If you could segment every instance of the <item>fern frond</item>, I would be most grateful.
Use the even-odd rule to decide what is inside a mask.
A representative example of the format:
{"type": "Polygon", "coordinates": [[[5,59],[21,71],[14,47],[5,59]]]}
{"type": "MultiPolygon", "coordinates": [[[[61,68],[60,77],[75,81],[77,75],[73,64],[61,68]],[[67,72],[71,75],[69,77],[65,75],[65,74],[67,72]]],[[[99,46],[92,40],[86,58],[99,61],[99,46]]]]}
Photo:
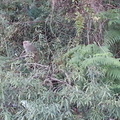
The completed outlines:
{"type": "Polygon", "coordinates": [[[86,68],[87,66],[92,65],[96,65],[105,66],[109,66],[120,67],[120,64],[119,59],[113,59],[115,58],[100,56],[102,57],[94,57],[87,59],[82,62],[82,66],[86,68]]]}
{"type": "Polygon", "coordinates": [[[115,84],[111,86],[111,88],[114,92],[115,93],[119,93],[120,95],[120,85],[119,84],[115,84]]]}
{"type": "Polygon", "coordinates": [[[114,45],[116,43],[120,43],[120,31],[118,30],[110,30],[106,32],[105,37],[105,43],[111,46],[112,45],[114,45]]]}
{"type": "Polygon", "coordinates": [[[106,74],[107,72],[107,76],[108,76],[114,80],[115,79],[116,79],[120,80],[120,67],[119,69],[117,68],[112,68],[110,69],[111,68],[107,69],[106,74]]]}

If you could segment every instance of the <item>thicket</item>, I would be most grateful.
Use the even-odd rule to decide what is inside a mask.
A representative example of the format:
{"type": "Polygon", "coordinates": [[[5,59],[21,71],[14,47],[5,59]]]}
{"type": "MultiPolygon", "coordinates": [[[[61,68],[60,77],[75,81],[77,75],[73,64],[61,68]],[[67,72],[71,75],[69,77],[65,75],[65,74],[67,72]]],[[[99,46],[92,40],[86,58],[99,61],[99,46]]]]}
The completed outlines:
{"type": "Polygon", "coordinates": [[[120,120],[120,33],[120,4],[119,0],[109,1],[111,0],[92,0],[88,1],[84,0],[24,0],[1,0],[0,3],[0,120],[112,120],[120,120]],[[34,43],[34,45],[38,48],[41,57],[39,63],[34,67],[35,63],[29,63],[23,58],[19,58],[19,57],[23,50],[22,43],[24,40],[28,40],[34,43]]]}

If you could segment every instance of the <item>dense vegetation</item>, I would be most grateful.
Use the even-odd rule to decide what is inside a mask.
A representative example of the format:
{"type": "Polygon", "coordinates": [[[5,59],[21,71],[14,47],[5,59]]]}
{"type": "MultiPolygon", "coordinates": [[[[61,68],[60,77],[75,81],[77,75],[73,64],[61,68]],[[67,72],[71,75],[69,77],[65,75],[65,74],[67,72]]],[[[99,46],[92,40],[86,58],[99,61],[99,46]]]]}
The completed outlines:
{"type": "Polygon", "coordinates": [[[0,3],[0,120],[120,120],[120,1],[118,0],[52,0],[1,0],[0,3]],[[19,57],[24,50],[22,44],[24,40],[32,41],[38,49],[41,57],[39,63],[36,65],[33,63],[26,61],[26,59],[19,57]]]}

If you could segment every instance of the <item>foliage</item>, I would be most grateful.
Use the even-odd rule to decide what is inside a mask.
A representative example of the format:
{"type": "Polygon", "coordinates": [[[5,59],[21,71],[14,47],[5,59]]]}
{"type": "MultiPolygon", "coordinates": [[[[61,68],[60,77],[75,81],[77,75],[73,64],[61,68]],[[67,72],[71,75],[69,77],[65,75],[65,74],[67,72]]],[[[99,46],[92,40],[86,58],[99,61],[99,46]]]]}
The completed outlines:
{"type": "Polygon", "coordinates": [[[79,34],[81,33],[83,28],[84,28],[84,20],[85,22],[84,17],[81,17],[83,16],[78,13],[76,13],[75,24],[77,31],[77,35],[80,36],[79,34]]]}
{"type": "MultiPolygon", "coordinates": [[[[2,105],[1,107],[2,111],[1,115],[4,117],[8,117],[12,119],[49,119],[67,119],[74,120],[82,118],[85,119],[90,119],[94,120],[105,119],[111,117],[119,118],[119,112],[116,111],[120,106],[119,99],[117,99],[109,88],[110,84],[103,83],[102,79],[107,79],[102,71],[99,67],[111,66],[118,67],[120,67],[116,60],[114,59],[113,65],[109,64],[107,60],[103,63],[99,61],[99,56],[104,57],[110,54],[108,50],[104,48],[105,53],[102,55],[103,50],[99,50],[100,48],[95,45],[88,46],[79,46],[65,54],[65,56],[68,62],[66,63],[68,70],[62,71],[56,74],[56,68],[53,67],[53,72],[50,77],[48,72],[49,66],[42,66],[36,69],[36,68],[32,69],[28,67],[26,63],[21,63],[17,62],[10,66],[10,71],[7,70],[7,75],[5,68],[1,72],[1,87],[2,105]],[[58,83],[52,85],[48,79],[52,80],[53,78],[58,80],[58,83]],[[80,52],[82,53],[79,60],[73,61],[74,57],[77,57],[80,52]],[[98,58],[98,60],[93,63],[93,62],[89,55],[93,56],[93,58],[98,58]],[[87,58],[90,59],[91,62],[87,63],[87,58]],[[5,108],[6,112],[3,112],[5,108]],[[86,64],[84,63],[86,60],[86,64]],[[77,50],[77,52],[74,51],[77,50]],[[70,69],[69,67],[70,64],[70,69]]],[[[117,77],[111,77],[112,79],[117,77]]]]}
{"type": "Polygon", "coordinates": [[[103,2],[98,1],[72,0],[50,0],[12,0],[2,0],[0,6],[0,72],[0,120],[112,120],[120,120],[120,57],[119,51],[120,45],[119,27],[120,21],[119,8],[118,10],[119,4],[116,4],[116,1],[110,1],[106,0],[103,2]],[[25,58],[19,57],[23,50],[22,43],[25,40],[32,41],[34,45],[38,48],[41,58],[39,63],[33,63],[27,62],[25,58]]]}
{"type": "Polygon", "coordinates": [[[120,10],[119,9],[116,9],[107,11],[103,14],[106,14],[102,16],[105,16],[102,18],[107,19],[105,18],[109,19],[108,23],[108,27],[106,32],[105,33],[105,44],[109,46],[111,50],[115,55],[115,57],[118,57],[119,55],[120,39],[120,34],[119,36],[120,28],[119,29],[120,21],[120,15],[119,14],[120,10]]]}
{"type": "Polygon", "coordinates": [[[100,74],[101,78],[102,76],[101,81],[102,79],[108,82],[112,81],[110,82],[114,83],[119,84],[120,75],[119,74],[120,66],[119,59],[115,59],[112,54],[109,50],[109,49],[104,46],[99,47],[96,45],[91,45],[85,46],[80,45],[76,47],[67,52],[64,56],[68,66],[71,66],[78,71],[80,71],[86,75],[88,71],[90,72],[91,70],[91,74],[88,74],[88,76],[92,75],[93,76],[95,72],[95,77],[96,75],[99,76],[100,74]],[[118,83],[115,82],[117,81],[118,83]]]}

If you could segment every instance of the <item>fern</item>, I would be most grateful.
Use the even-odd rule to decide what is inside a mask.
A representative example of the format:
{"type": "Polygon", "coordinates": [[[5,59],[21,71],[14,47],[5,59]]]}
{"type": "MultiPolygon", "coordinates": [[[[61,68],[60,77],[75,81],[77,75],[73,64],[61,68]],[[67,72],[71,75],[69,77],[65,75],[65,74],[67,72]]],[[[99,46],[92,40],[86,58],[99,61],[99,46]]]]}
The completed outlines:
{"type": "Polygon", "coordinates": [[[106,11],[103,13],[101,13],[101,18],[108,20],[107,25],[107,26],[104,37],[105,44],[108,45],[113,54],[115,54],[115,58],[116,56],[118,59],[119,55],[120,40],[120,33],[119,35],[120,31],[120,16],[119,12],[120,14],[120,9],[113,9],[111,10],[106,11]]]}
{"type": "Polygon", "coordinates": [[[112,92],[113,90],[115,94],[120,94],[120,85],[118,84],[113,84],[110,89],[112,89],[112,92]]]}
{"type": "Polygon", "coordinates": [[[120,30],[110,30],[106,32],[105,37],[105,43],[111,46],[112,46],[116,43],[120,43],[120,33],[119,35],[120,31],[120,30]]]}
{"type": "MultiPolygon", "coordinates": [[[[107,77],[111,78],[113,80],[120,80],[120,68],[117,68],[111,67],[107,69],[106,74],[107,72],[107,77]]],[[[115,82],[116,84],[116,81],[115,82]]],[[[118,83],[119,83],[119,82],[118,81],[118,83]]]]}
{"type": "Polygon", "coordinates": [[[69,51],[68,52],[65,56],[63,56],[68,58],[67,61],[67,65],[72,67],[75,68],[84,69],[86,71],[89,67],[94,66],[99,67],[104,71],[107,76],[113,80],[116,79],[120,79],[119,70],[120,72],[120,64],[119,59],[116,59],[112,57],[112,53],[110,53],[109,49],[108,49],[104,47],[99,47],[96,45],[91,45],[83,46],[85,45],[81,46],[81,45],[74,48],[69,51]]]}

